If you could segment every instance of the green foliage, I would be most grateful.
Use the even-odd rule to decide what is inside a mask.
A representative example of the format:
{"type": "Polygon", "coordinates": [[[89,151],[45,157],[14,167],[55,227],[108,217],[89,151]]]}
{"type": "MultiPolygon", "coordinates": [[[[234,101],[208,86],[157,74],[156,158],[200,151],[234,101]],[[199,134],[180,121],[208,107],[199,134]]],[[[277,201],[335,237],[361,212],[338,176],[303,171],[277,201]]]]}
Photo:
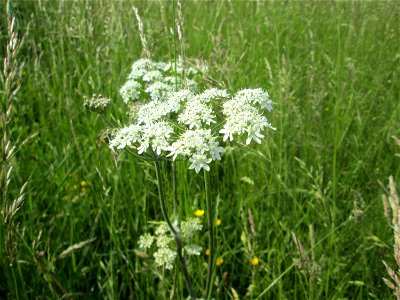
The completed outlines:
{"type": "MultiPolygon", "coordinates": [[[[399,12],[396,2],[270,2],[201,1],[183,3],[186,57],[208,61],[212,79],[232,91],[244,87],[261,87],[268,90],[276,104],[270,121],[278,130],[270,133],[268,143],[244,149],[233,145],[225,153],[221,163],[211,167],[212,199],[221,225],[217,227],[216,256],[225,260],[217,269],[213,296],[217,299],[228,299],[237,293],[242,299],[387,299],[391,293],[382,280],[386,272],[381,260],[392,262],[392,235],[384,217],[377,180],[385,181],[390,174],[400,180],[399,160],[391,135],[400,135],[399,12]],[[319,272],[304,271],[307,264],[296,265],[301,255],[291,233],[296,235],[311,259],[310,247],[314,244],[312,260],[319,272]],[[309,224],[314,228],[314,243],[309,238],[309,224]],[[253,267],[250,262],[254,254],[261,262],[253,267]]],[[[147,221],[162,219],[158,205],[154,168],[125,154],[116,159],[98,134],[104,126],[101,120],[83,110],[84,97],[99,93],[114,100],[108,114],[127,120],[127,109],[117,92],[129,73],[131,63],[141,56],[141,43],[131,1],[33,1],[14,4],[20,35],[27,33],[19,57],[25,61],[20,90],[16,97],[13,135],[23,138],[36,131],[40,134],[20,150],[14,162],[16,182],[9,187],[16,196],[27,178],[31,178],[25,203],[16,217],[21,228],[17,257],[18,262],[17,275],[18,296],[5,279],[14,277],[8,269],[0,270],[0,298],[57,299],[62,296],[79,299],[162,299],[170,297],[175,275],[174,271],[168,271],[155,278],[150,260],[137,250],[139,236],[151,229],[147,221]],[[64,250],[73,245],[72,250],[65,254],[64,250]]],[[[142,17],[152,57],[156,60],[174,60],[174,43],[170,31],[176,11],[171,2],[135,2],[142,17]]],[[[191,217],[196,209],[205,209],[203,177],[188,171],[186,163],[178,163],[178,195],[182,215],[191,217]]],[[[196,292],[205,285],[207,256],[190,261],[190,271],[196,292]]],[[[174,298],[179,299],[187,295],[183,281],[174,285],[174,298]]],[[[0,24],[2,52],[7,38],[5,28],[0,24]]],[[[167,198],[172,199],[172,187],[166,187],[167,198]]],[[[206,248],[206,235],[197,241],[206,248]]]]}

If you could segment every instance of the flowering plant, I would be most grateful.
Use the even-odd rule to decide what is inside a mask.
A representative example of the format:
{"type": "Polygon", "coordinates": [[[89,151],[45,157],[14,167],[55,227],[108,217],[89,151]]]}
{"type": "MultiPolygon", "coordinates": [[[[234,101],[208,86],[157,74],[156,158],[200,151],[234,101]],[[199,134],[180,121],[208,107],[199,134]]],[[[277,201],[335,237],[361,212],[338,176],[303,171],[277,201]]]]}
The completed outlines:
{"type": "MultiPolygon", "coordinates": [[[[124,102],[130,105],[131,124],[113,130],[108,145],[113,151],[127,149],[136,156],[142,159],[153,160],[155,164],[161,210],[165,221],[156,231],[155,236],[147,234],[140,237],[139,244],[142,249],[150,249],[156,239],[157,250],[154,254],[156,265],[171,269],[177,256],[191,297],[195,298],[187,268],[184,254],[199,254],[201,250],[198,246],[187,244],[189,221],[179,224],[178,215],[175,210],[175,222],[171,222],[166,208],[160,165],[162,161],[171,161],[174,172],[175,161],[190,161],[189,169],[194,169],[197,174],[203,169],[204,173],[209,239],[209,257],[207,283],[205,294],[206,300],[210,296],[214,257],[213,218],[210,191],[210,178],[209,174],[211,161],[221,160],[225,142],[237,140],[244,135],[246,146],[253,141],[260,144],[265,137],[266,129],[273,129],[266,116],[273,108],[273,102],[270,98],[268,92],[260,88],[252,89],[242,89],[235,93],[231,93],[224,89],[210,88],[201,90],[195,78],[206,71],[206,67],[186,67],[178,63],[153,62],[148,59],[140,59],[133,64],[127,81],[119,91],[124,102]],[[184,72],[187,76],[185,81],[176,75],[184,72]],[[172,250],[171,243],[175,239],[176,251],[172,250]]],[[[88,99],[84,105],[92,110],[106,111],[104,97],[94,96],[92,105],[88,99]]],[[[202,226],[193,226],[200,231],[202,226]]],[[[176,207],[177,199],[174,199],[176,207]]]]}

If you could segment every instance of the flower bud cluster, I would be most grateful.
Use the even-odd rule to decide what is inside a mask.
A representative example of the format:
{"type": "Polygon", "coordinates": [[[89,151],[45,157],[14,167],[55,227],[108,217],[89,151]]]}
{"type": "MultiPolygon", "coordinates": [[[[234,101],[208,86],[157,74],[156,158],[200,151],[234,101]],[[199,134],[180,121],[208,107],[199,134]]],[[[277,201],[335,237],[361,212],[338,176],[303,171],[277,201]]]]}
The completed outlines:
{"type": "MultiPolygon", "coordinates": [[[[164,267],[169,270],[172,269],[177,254],[173,237],[166,223],[162,221],[157,227],[154,235],[147,233],[139,237],[139,248],[150,251],[155,249],[154,254],[155,264],[159,267],[164,267]]],[[[199,219],[192,218],[181,223],[181,231],[176,227],[176,232],[181,232],[181,239],[184,246],[185,254],[190,255],[200,255],[202,249],[201,247],[191,243],[195,233],[201,231],[203,227],[199,219]]]]}
{"type": "Polygon", "coordinates": [[[111,100],[100,95],[94,94],[90,99],[85,97],[84,102],[84,106],[89,110],[93,112],[98,112],[96,113],[102,114],[106,111],[109,106],[111,102],[111,100]]]}

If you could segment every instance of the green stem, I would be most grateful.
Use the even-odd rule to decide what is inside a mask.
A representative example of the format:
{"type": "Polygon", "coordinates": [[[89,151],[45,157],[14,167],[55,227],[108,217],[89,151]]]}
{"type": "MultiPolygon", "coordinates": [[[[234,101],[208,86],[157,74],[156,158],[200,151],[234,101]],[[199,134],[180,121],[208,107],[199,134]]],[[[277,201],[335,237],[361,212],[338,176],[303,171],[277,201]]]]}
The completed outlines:
{"type": "Polygon", "coordinates": [[[195,299],[192,286],[187,267],[185,260],[182,253],[182,244],[180,234],[176,231],[169,218],[168,215],[165,203],[165,198],[164,193],[161,176],[160,166],[160,162],[161,161],[157,160],[153,163],[155,164],[156,174],[158,184],[158,188],[160,204],[162,213],[165,220],[169,228],[173,234],[175,240],[177,245],[177,252],[180,263],[184,277],[185,283],[191,298],[191,299],[195,299]]]}
{"type": "Polygon", "coordinates": [[[14,282],[15,291],[16,293],[16,299],[19,300],[19,296],[17,284],[16,278],[14,270],[14,266],[10,261],[10,267],[11,269],[14,282]]]}
{"type": "Polygon", "coordinates": [[[177,188],[177,174],[176,165],[176,161],[172,161],[172,187],[173,191],[174,209],[174,217],[176,221],[179,221],[178,209],[178,205],[177,188]]]}
{"type": "Polygon", "coordinates": [[[214,249],[214,242],[213,221],[213,217],[211,201],[210,177],[209,173],[205,169],[204,171],[205,190],[206,194],[207,212],[208,218],[209,240],[209,248],[210,252],[208,264],[208,271],[206,287],[205,298],[207,300],[211,295],[212,289],[212,285],[211,283],[213,271],[214,249]]]}

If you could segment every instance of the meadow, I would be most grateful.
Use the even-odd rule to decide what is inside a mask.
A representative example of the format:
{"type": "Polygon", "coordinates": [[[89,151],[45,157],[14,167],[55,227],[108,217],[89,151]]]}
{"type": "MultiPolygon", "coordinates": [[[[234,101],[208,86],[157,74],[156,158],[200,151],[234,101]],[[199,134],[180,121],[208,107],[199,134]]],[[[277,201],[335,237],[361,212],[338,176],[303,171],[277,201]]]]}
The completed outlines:
{"type": "MultiPolygon", "coordinates": [[[[268,119],[277,130],[269,131],[263,144],[228,143],[221,161],[210,166],[211,195],[215,217],[222,221],[215,231],[216,257],[223,257],[223,263],[215,267],[212,295],[213,299],[393,299],[393,294],[381,277],[389,277],[382,259],[395,269],[393,229],[385,216],[382,200],[391,174],[400,189],[400,150],[392,136],[400,137],[400,9],[397,1],[182,1],[184,43],[179,43],[176,32],[178,9],[176,1],[12,1],[8,11],[13,15],[21,45],[16,57],[15,85],[19,87],[12,105],[10,122],[2,126],[2,171],[13,167],[6,191],[2,190],[0,237],[0,299],[187,299],[188,293],[177,265],[171,270],[156,268],[152,256],[139,249],[139,236],[154,229],[154,221],[162,221],[157,192],[156,172],[152,164],[139,160],[125,152],[114,155],[100,133],[107,125],[102,118],[83,109],[84,97],[100,94],[113,100],[107,118],[122,124],[128,124],[127,107],[119,94],[134,61],[144,56],[138,24],[132,6],[136,6],[142,20],[150,54],[154,61],[173,61],[183,54],[186,60],[206,62],[209,70],[203,79],[206,84],[234,92],[240,89],[260,87],[267,90],[275,104],[268,119]],[[4,135],[16,146],[17,153],[6,161],[4,135]],[[26,181],[24,196],[12,212],[12,217],[5,218],[26,181]]],[[[179,216],[184,218],[206,208],[203,176],[188,169],[189,162],[177,162],[177,190],[166,184],[167,199],[176,192],[179,203],[179,216]]],[[[207,255],[202,254],[189,262],[189,271],[197,297],[202,297],[207,275],[207,255]]],[[[5,1],[0,6],[0,52],[5,54],[9,36],[5,1]]],[[[5,115],[9,96],[6,91],[6,80],[1,77],[1,114],[5,115]]],[[[205,228],[196,237],[197,244],[207,249],[207,234],[205,228]]],[[[168,182],[169,170],[165,166],[164,181],[168,182]]]]}

